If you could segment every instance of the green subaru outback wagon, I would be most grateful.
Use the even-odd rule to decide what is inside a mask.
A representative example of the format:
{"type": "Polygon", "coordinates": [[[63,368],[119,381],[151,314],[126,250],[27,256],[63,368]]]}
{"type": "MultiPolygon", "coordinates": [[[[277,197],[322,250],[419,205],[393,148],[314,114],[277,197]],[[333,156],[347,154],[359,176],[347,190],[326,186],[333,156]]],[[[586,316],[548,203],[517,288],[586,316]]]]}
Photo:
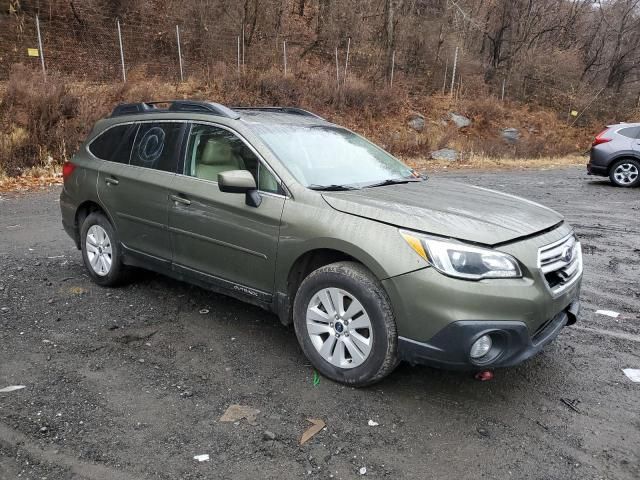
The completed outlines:
{"type": "Polygon", "coordinates": [[[384,378],[401,360],[455,369],[481,369],[516,365],[537,353],[558,335],[562,328],[576,321],[582,272],[581,244],[560,214],[530,201],[482,188],[422,176],[386,152],[355,133],[298,108],[229,108],[216,103],[181,100],[170,102],[117,105],[110,117],[99,121],[78,153],[63,167],[64,187],[61,196],[62,224],[80,250],[90,276],[98,285],[111,286],[121,281],[127,267],[143,267],[247,301],[276,313],[284,324],[292,324],[303,352],[322,375],[349,385],[364,386],[384,378]]]}

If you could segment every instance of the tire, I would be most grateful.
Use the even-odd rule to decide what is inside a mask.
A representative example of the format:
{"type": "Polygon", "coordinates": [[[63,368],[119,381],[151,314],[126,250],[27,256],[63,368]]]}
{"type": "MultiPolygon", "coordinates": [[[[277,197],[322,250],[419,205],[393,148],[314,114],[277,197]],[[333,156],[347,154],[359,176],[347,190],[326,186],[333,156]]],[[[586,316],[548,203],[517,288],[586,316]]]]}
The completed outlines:
{"type": "Polygon", "coordinates": [[[640,161],[630,158],[619,160],[613,163],[610,169],[609,177],[611,182],[616,186],[628,188],[635,187],[640,185],[640,161]]]}
{"type": "Polygon", "coordinates": [[[121,260],[121,249],[117,233],[105,215],[100,212],[92,212],[85,219],[81,227],[80,243],[84,264],[92,280],[97,284],[103,286],[116,286],[124,280],[125,269],[121,260]]]}
{"type": "Polygon", "coordinates": [[[317,269],[304,279],[299,288],[294,301],[294,326],[297,338],[305,355],[322,375],[332,380],[354,387],[368,386],[379,381],[394,370],[398,363],[397,354],[397,330],[389,298],[379,281],[363,266],[355,262],[338,262],[317,269]],[[334,314],[334,302],[338,304],[338,318],[334,314]]]}

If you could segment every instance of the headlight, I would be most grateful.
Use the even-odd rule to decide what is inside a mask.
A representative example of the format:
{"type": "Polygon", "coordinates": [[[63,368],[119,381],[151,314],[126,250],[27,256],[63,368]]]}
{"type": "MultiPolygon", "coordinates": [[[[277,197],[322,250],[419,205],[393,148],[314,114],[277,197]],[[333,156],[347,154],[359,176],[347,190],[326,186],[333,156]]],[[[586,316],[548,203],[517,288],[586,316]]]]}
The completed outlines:
{"type": "Polygon", "coordinates": [[[516,259],[510,255],[500,252],[455,242],[438,239],[411,232],[400,230],[401,234],[414,251],[442,273],[455,277],[472,280],[478,280],[488,278],[517,278],[523,276],[516,259]]]}

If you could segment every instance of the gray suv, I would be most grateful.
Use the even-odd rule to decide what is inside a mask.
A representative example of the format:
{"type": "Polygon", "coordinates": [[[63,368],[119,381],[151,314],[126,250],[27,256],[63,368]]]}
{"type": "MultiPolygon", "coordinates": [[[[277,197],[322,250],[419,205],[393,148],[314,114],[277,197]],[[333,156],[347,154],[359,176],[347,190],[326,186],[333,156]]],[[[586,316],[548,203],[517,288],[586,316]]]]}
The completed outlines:
{"type": "Polygon", "coordinates": [[[587,168],[589,175],[608,176],[614,185],[622,187],[635,187],[640,185],[640,123],[625,123],[608,126],[594,138],[590,152],[590,158],[587,168]]]}
{"type": "Polygon", "coordinates": [[[119,105],[109,118],[98,121],[82,147],[64,167],[64,185],[60,199],[62,224],[79,249],[90,278],[107,288],[121,282],[129,267],[142,267],[250,302],[278,315],[283,324],[293,324],[301,348],[319,373],[354,387],[372,384],[391,372],[400,360],[457,369],[481,369],[516,365],[537,353],[577,318],[582,271],[581,247],[572,229],[558,213],[538,204],[506,194],[449,181],[428,179],[360,136],[304,110],[293,108],[230,108],[209,102],[175,101],[167,104],[149,103],[119,105]]]}

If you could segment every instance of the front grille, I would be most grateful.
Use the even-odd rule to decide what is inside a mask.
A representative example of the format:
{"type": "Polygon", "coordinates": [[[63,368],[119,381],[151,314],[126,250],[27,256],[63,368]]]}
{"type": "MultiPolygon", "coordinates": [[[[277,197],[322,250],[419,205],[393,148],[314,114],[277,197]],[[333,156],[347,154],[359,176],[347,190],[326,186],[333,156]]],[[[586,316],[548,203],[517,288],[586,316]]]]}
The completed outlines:
{"type": "Polygon", "coordinates": [[[544,275],[546,281],[549,288],[554,295],[559,294],[579,279],[582,272],[582,255],[581,246],[574,234],[570,235],[556,242],[541,248],[538,254],[538,266],[544,275]]]}

